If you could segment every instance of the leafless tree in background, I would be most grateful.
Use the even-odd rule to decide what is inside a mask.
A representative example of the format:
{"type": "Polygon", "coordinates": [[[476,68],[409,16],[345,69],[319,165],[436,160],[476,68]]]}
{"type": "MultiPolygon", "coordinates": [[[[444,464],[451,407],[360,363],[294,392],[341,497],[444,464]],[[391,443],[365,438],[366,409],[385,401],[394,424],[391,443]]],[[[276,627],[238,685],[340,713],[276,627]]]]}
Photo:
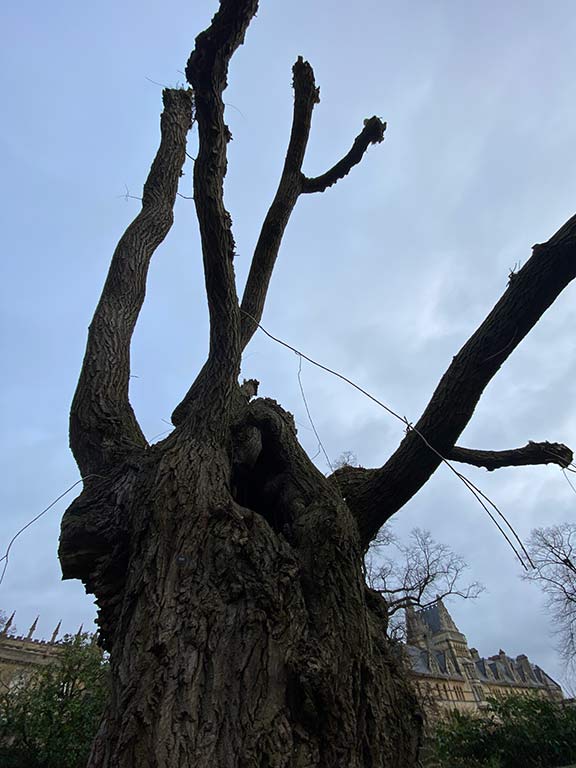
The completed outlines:
{"type": "MultiPolygon", "coordinates": [[[[83,491],[63,516],[59,554],[64,577],[81,579],[98,602],[101,643],[110,651],[112,694],[89,761],[90,768],[409,768],[416,764],[421,728],[417,703],[386,633],[388,612],[383,597],[364,583],[364,554],[382,526],[420,490],[445,458],[487,467],[554,462],[566,467],[573,457],[566,446],[533,443],[508,451],[471,450],[455,446],[487,384],[576,273],[576,215],[545,242],[534,246],[532,257],[512,276],[502,297],[452,361],[416,425],[410,425],[397,450],[378,468],[343,467],[326,479],[299,445],[293,418],[272,399],[257,398],[257,382],[238,383],[242,353],[257,329],[284,231],[299,196],[326,191],[360,162],[369,146],[382,142],[386,125],[377,117],[367,119],[349,151],[325,173],[312,179],[302,171],[313,111],[320,98],[311,65],[299,57],[293,68],[294,108],[291,133],[281,179],[260,233],[241,299],[234,274],[235,243],[223,193],[230,133],[225,123],[223,97],[230,61],[257,10],[258,0],[222,0],[209,28],[198,36],[185,70],[190,90],[165,89],[160,145],[144,187],[141,211],[120,239],[89,331],[86,351],[70,417],[70,444],[84,481],[83,491]],[[210,322],[208,359],[172,416],[175,429],[164,441],[148,445],[129,401],[130,341],[144,299],[149,259],[169,232],[190,129],[198,130],[199,148],[194,168],[193,195],[199,226],[210,322]]],[[[178,328],[184,349],[195,328],[178,328]]]]}
{"type": "Polygon", "coordinates": [[[558,640],[558,649],[570,669],[574,671],[576,664],[576,523],[564,523],[551,527],[534,529],[527,544],[534,567],[523,577],[538,584],[546,596],[546,601],[553,623],[553,631],[558,640]]]}
{"type": "Polygon", "coordinates": [[[438,600],[452,596],[464,599],[476,599],[485,588],[478,582],[464,583],[464,572],[468,567],[464,559],[445,545],[434,541],[430,532],[416,528],[410,533],[409,542],[403,542],[391,531],[389,526],[384,526],[371,546],[367,558],[367,576],[370,587],[380,593],[386,601],[389,619],[389,634],[396,639],[403,639],[404,631],[403,612],[406,607],[423,608],[431,605],[438,600]]]}
{"type": "Polygon", "coordinates": [[[388,613],[388,635],[396,640],[405,640],[404,609],[410,606],[414,608],[424,608],[448,597],[460,597],[465,600],[474,600],[485,590],[479,582],[464,583],[464,571],[469,567],[462,557],[454,552],[447,546],[434,541],[430,532],[415,528],[410,534],[408,542],[402,542],[386,524],[371,545],[367,555],[367,579],[370,587],[380,593],[386,602],[388,613]]]}

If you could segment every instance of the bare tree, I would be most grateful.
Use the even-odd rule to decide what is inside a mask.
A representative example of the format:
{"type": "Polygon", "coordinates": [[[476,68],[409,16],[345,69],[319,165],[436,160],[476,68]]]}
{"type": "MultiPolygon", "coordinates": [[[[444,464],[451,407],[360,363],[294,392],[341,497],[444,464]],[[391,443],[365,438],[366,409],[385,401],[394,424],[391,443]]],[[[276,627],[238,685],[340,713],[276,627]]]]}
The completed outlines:
{"type": "Polygon", "coordinates": [[[537,583],[544,592],[553,622],[553,630],[558,640],[558,648],[563,658],[572,670],[576,664],[576,523],[563,523],[552,527],[534,529],[531,534],[528,547],[535,568],[527,573],[524,578],[537,583]]]}
{"type": "Polygon", "coordinates": [[[112,694],[89,761],[90,768],[184,768],[264,768],[359,768],[366,765],[409,768],[417,759],[421,721],[417,703],[386,637],[387,613],[383,598],[364,584],[363,555],[380,529],[427,481],[445,457],[492,467],[545,462],[568,463],[573,455],[566,446],[542,444],[505,452],[465,451],[455,446],[488,382],[576,273],[576,215],[533,253],[480,327],[455,356],[420,419],[381,468],[343,467],[326,479],[299,445],[293,419],[274,400],[256,398],[257,382],[238,383],[242,353],[258,326],[284,231],[299,196],[328,190],[362,160],[369,145],[382,142],[386,125],[377,116],[367,119],[349,151],[326,172],[312,179],[302,171],[312,112],[319,99],[311,65],[299,57],[293,68],[294,106],[291,134],[278,190],[263,224],[241,300],[236,291],[232,221],[224,206],[223,189],[230,133],[224,121],[223,98],[229,63],[258,7],[257,0],[222,0],[209,28],[199,35],[185,70],[190,90],[164,90],[160,146],[144,186],[141,211],[120,239],[89,332],[85,356],[70,416],[70,444],[84,480],[83,491],[63,516],[59,554],[64,578],[79,578],[97,599],[101,642],[111,655],[112,694]],[[160,443],[148,444],[128,399],[131,336],[144,299],[148,266],[154,250],[168,234],[186,150],[186,137],[194,123],[200,144],[194,167],[194,200],[199,226],[210,322],[208,359],[173,415],[174,431],[160,443]]]}
{"type": "Polygon", "coordinates": [[[474,600],[485,588],[479,582],[463,583],[463,575],[468,566],[462,557],[453,552],[448,546],[435,541],[430,532],[416,528],[411,532],[408,542],[403,542],[391,531],[389,526],[384,526],[371,546],[368,554],[367,571],[368,582],[371,588],[379,592],[385,598],[389,619],[389,634],[400,640],[402,636],[403,620],[396,615],[408,607],[426,607],[441,599],[451,596],[474,600]]]}

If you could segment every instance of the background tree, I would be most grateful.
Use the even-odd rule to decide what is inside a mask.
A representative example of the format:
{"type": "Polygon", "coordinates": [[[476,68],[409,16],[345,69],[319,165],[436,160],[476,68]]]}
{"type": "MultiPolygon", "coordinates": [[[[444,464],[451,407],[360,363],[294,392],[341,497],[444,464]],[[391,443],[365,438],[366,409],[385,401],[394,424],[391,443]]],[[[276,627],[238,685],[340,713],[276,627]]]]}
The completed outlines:
{"type": "Polygon", "coordinates": [[[86,764],[92,741],[96,732],[109,691],[108,665],[90,634],[66,636],[60,644],[61,650],[55,662],[26,673],[9,688],[0,690],[0,762],[3,768],[83,768],[86,764]]]}
{"type": "Polygon", "coordinates": [[[401,542],[388,525],[384,526],[372,544],[367,557],[367,576],[370,587],[380,593],[386,601],[389,620],[389,635],[402,640],[404,636],[403,610],[408,607],[422,608],[431,605],[439,599],[453,596],[474,600],[483,590],[483,586],[477,582],[463,583],[463,575],[468,566],[462,558],[445,545],[434,541],[430,532],[416,528],[411,532],[408,542],[401,542]]]}
{"type": "Polygon", "coordinates": [[[64,578],[80,578],[97,599],[102,642],[111,652],[112,695],[90,757],[89,766],[278,766],[414,766],[419,744],[420,717],[416,701],[386,637],[387,611],[382,597],[364,585],[363,556],[382,525],[424,485],[445,457],[487,467],[555,462],[565,466],[573,456],[566,446],[533,443],[510,451],[479,451],[455,446],[488,382],[576,273],[576,216],[544,243],[534,246],[532,258],[512,277],[504,295],[452,362],[415,427],[406,423],[407,435],[389,459],[378,469],[343,467],[326,479],[300,447],[292,417],[273,400],[257,397],[257,381],[238,383],[242,353],[258,326],[284,231],[299,196],[324,191],[349,173],[371,144],[382,142],[386,125],[377,117],[368,118],[348,153],[324,174],[310,178],[302,171],[312,113],[319,96],[311,66],[300,57],[293,67],[294,107],[291,136],[277,192],[263,224],[241,300],[237,295],[234,271],[235,244],[222,193],[230,133],[224,121],[223,98],[229,63],[257,9],[257,0],[223,0],[207,31],[199,35],[185,71],[191,90],[165,89],[160,146],[144,188],[141,211],[119,241],[89,332],[86,353],[71,411],[69,441],[86,485],[62,521],[60,556],[64,578]],[[162,442],[148,446],[128,399],[130,339],[143,301],[150,257],[168,233],[186,149],[186,136],[195,120],[200,144],[194,166],[194,200],[200,231],[210,324],[208,359],[173,415],[174,431],[162,442]]]}
{"type": "Polygon", "coordinates": [[[538,584],[544,592],[553,623],[553,630],[558,640],[558,648],[569,668],[573,670],[576,662],[576,523],[563,523],[555,526],[533,530],[529,540],[528,547],[534,568],[525,574],[525,578],[538,584]]]}
{"type": "MultiPolygon", "coordinates": [[[[405,640],[405,622],[402,614],[406,607],[425,607],[449,596],[456,596],[465,599],[476,599],[485,587],[475,581],[468,584],[463,584],[463,573],[468,567],[464,559],[445,545],[436,542],[429,531],[416,528],[411,531],[408,542],[400,540],[389,524],[383,526],[371,543],[365,557],[366,581],[370,588],[378,592],[384,597],[388,615],[388,635],[398,641],[405,640]]],[[[345,451],[332,465],[334,469],[359,466],[354,452],[345,451]]]]}

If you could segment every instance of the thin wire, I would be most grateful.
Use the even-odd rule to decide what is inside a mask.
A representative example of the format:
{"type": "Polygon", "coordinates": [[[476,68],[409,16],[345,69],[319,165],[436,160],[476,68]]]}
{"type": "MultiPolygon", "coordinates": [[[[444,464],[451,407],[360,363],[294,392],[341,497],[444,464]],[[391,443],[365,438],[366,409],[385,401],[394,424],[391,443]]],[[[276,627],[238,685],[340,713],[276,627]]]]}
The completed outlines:
{"type": "Polygon", "coordinates": [[[563,467],[562,471],[566,480],[576,495],[576,488],[572,483],[567,474],[564,468],[563,467]]]}
{"type": "Polygon", "coordinates": [[[314,431],[308,426],[303,424],[298,421],[295,420],[295,422],[298,428],[300,429],[304,429],[308,431],[314,431]]]}
{"type": "Polygon", "coordinates": [[[318,445],[321,450],[332,473],[335,472],[327,453],[321,440],[312,418],[303,387],[301,375],[302,367],[302,355],[298,355],[299,359],[298,379],[300,390],[307,414],[313,431],[318,441],[318,445]]]}
{"type": "Polygon", "coordinates": [[[248,313],[241,309],[240,311],[250,319],[266,335],[275,342],[280,344],[317,367],[341,379],[359,391],[404,424],[412,428],[406,418],[399,415],[386,405],[354,382],[342,374],[329,368],[318,362],[284,341],[276,337],[269,332],[261,325],[248,313]]]}
{"type": "Polygon", "coordinates": [[[479,502],[502,534],[524,569],[529,570],[520,553],[480,497],[485,498],[496,511],[518,541],[530,564],[533,565],[525,547],[511,524],[495,504],[461,473],[456,470],[449,461],[442,456],[428,441],[421,432],[412,425],[407,418],[401,416],[384,403],[350,379],[342,374],[318,362],[291,345],[267,331],[257,320],[248,313],[241,309],[242,313],[248,317],[264,334],[277,343],[289,349],[300,357],[306,360],[317,367],[344,381],[381,407],[392,416],[405,425],[407,429],[415,432],[425,444],[465,485],[479,502]]]}
{"type": "MultiPolygon", "coordinates": [[[[566,460],[562,455],[548,448],[544,449],[546,453],[559,459],[562,461],[566,460]]],[[[568,471],[576,472],[576,465],[574,462],[570,462],[565,466],[560,468],[564,469],[568,469],[568,471]]]]}
{"type": "Polygon", "coordinates": [[[526,548],[516,532],[507,519],[494,502],[485,494],[470,480],[464,474],[460,472],[434,448],[422,434],[421,432],[408,423],[408,428],[412,430],[421,438],[428,448],[438,456],[441,460],[465,485],[475,497],[487,513],[504,537],[524,568],[528,570],[520,554],[506,533],[484,503],[483,498],[494,509],[508,527],[517,541],[531,566],[535,567],[526,548]]]}
{"type": "Polygon", "coordinates": [[[150,438],[148,442],[151,444],[157,439],[167,434],[171,433],[174,429],[169,429],[159,433],[150,438]]]}
{"type": "Polygon", "coordinates": [[[89,474],[77,481],[62,493],[35,517],[24,526],[14,535],[9,544],[4,555],[0,560],[0,562],[5,561],[0,578],[0,585],[2,585],[8,565],[10,552],[13,545],[16,540],[21,534],[54,506],[59,501],[74,488],[80,483],[91,477],[103,477],[96,474],[89,474]]]}
{"type": "Polygon", "coordinates": [[[167,89],[170,87],[166,85],[154,80],[147,76],[144,76],[146,80],[153,84],[154,84],[163,88],[167,89]]]}
{"type": "MultiPolygon", "coordinates": [[[[495,503],[490,499],[465,476],[454,470],[457,475],[466,485],[482,506],[515,553],[522,566],[527,571],[529,570],[506,533],[495,518],[486,505],[483,500],[484,499],[491,505],[508,526],[516,540],[517,540],[531,567],[536,568],[532,560],[529,553],[524,544],[495,503]]],[[[447,466],[452,467],[446,462],[447,466]]]]}

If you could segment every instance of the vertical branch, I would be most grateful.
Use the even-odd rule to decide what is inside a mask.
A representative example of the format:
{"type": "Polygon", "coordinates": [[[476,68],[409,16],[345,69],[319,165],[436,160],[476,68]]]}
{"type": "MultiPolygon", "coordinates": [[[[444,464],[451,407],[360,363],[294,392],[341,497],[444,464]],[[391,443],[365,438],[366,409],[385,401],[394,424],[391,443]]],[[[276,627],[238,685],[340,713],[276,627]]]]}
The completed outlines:
{"type": "Polygon", "coordinates": [[[164,110],[161,117],[161,142],[144,187],[141,211],[129,226],[117,245],[103,290],[90,327],[84,360],[70,415],[70,441],[72,450],[83,475],[94,472],[111,461],[117,461],[128,451],[146,442],[128,399],[130,368],[130,342],[138,316],[144,300],[148,268],[153,253],[166,236],[173,222],[173,208],[186,152],[186,137],[192,123],[192,91],[167,89],[163,93],[164,110]]]}
{"type": "Polygon", "coordinates": [[[301,171],[309,136],[314,105],[319,102],[319,91],[315,84],[314,75],[311,65],[299,57],[293,67],[294,109],[290,140],[278,189],[263,224],[253,257],[242,300],[242,326],[241,341],[243,350],[252,337],[262,316],[269,284],[284,232],[301,191],[304,177],[301,171]]]}
{"type": "Polygon", "coordinates": [[[243,41],[245,32],[258,7],[258,0],[221,0],[220,8],[213,18],[210,27],[196,38],[196,44],[186,66],[186,77],[194,91],[199,141],[199,148],[194,168],[194,197],[201,237],[204,270],[210,322],[210,340],[208,360],[183,400],[174,411],[171,419],[175,425],[181,424],[189,414],[192,401],[202,401],[204,408],[216,400],[225,405],[228,400],[227,393],[236,382],[240,367],[239,304],[236,289],[233,263],[235,252],[231,218],[224,204],[224,180],[227,168],[227,143],[232,138],[224,119],[224,105],[222,95],[227,85],[228,66],[233,53],[243,41]]]}

